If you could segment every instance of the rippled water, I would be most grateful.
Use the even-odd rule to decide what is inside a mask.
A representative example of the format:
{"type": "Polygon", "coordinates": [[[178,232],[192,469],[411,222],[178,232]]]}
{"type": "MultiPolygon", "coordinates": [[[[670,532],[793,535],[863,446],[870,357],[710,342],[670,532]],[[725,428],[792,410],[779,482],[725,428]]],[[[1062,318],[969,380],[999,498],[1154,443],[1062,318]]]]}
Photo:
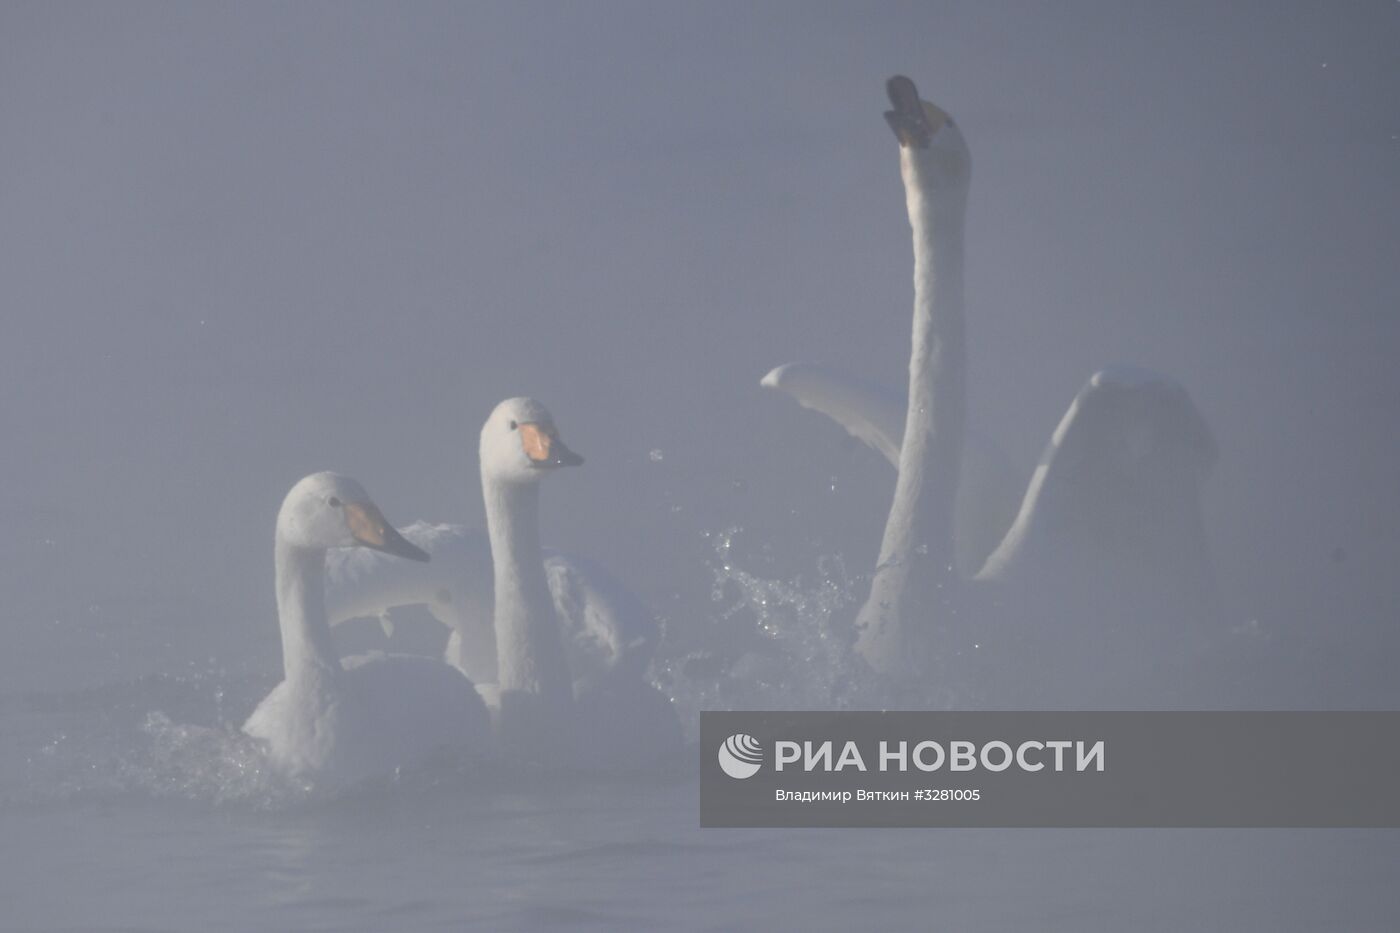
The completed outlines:
{"type": "Polygon", "coordinates": [[[659,784],[587,784],[516,789],[443,786],[402,793],[380,791],[271,813],[138,798],[0,809],[6,867],[0,879],[6,929],[256,929],[312,930],[455,929],[729,929],[1228,930],[1393,930],[1400,902],[1392,882],[1400,841],[1394,833],[1254,831],[702,831],[696,828],[696,787],[685,781],[659,784]]]}

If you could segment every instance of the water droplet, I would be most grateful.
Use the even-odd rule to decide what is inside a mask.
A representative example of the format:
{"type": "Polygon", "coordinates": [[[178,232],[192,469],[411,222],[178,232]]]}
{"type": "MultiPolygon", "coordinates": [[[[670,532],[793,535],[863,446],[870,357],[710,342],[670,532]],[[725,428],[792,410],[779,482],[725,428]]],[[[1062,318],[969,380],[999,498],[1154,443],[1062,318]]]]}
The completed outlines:
{"type": "Polygon", "coordinates": [[[661,462],[664,458],[664,452],[658,448],[654,448],[649,451],[648,458],[653,462],[661,462]]]}

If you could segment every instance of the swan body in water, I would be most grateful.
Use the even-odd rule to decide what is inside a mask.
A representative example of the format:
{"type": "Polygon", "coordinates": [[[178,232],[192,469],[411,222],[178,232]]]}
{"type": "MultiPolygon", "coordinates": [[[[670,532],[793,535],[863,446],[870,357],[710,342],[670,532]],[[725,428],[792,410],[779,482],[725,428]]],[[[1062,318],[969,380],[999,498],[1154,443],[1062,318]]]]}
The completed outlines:
{"type": "Polygon", "coordinates": [[[583,463],[560,439],[551,414],[539,401],[521,397],[500,402],[483,426],[480,438],[481,482],[487,517],[486,532],[457,526],[416,523],[402,531],[434,556],[431,565],[408,566],[369,552],[330,555],[332,619],[384,614],[396,605],[424,604],[452,629],[447,658],[474,677],[496,720],[497,733],[507,754],[540,755],[554,748],[552,764],[626,770],[666,760],[681,748],[679,723],[668,699],[644,680],[658,632],[653,616],[628,590],[593,562],[543,549],[539,537],[540,482],[555,469],[583,463]]]}
{"type": "Polygon", "coordinates": [[[421,764],[440,751],[485,744],[490,738],[487,710],[471,683],[460,671],[435,659],[374,655],[340,661],[333,645],[324,607],[325,560],[329,548],[369,548],[412,561],[426,561],[429,555],[399,536],[355,480],[324,471],[303,478],[287,494],[278,514],[275,541],[276,591],[285,678],[255,709],[242,730],[266,743],[273,764],[289,774],[350,782],[421,764]]]}

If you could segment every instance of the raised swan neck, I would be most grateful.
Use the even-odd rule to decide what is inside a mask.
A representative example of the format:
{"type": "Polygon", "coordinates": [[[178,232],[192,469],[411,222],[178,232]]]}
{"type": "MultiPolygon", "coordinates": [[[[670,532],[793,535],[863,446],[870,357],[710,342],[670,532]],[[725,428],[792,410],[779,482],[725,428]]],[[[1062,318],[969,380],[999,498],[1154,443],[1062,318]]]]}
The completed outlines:
{"type": "Polygon", "coordinates": [[[963,300],[963,228],[969,177],[966,163],[949,172],[946,158],[966,158],[966,154],[901,145],[900,156],[914,251],[914,306],[908,406],[896,488],[869,597],[858,617],[858,650],[875,669],[886,673],[922,667],[938,600],[950,598],[956,579],[953,530],[965,421],[966,369],[963,300]],[[953,181],[939,176],[955,174],[953,181]]]}

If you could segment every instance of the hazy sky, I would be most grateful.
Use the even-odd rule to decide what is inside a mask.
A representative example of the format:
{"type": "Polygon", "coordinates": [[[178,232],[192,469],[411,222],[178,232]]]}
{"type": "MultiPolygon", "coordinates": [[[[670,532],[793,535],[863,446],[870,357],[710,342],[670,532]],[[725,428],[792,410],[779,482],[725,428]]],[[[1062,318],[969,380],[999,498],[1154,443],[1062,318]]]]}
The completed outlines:
{"type": "Polygon", "coordinates": [[[0,688],[96,682],[208,662],[272,670],[278,654],[271,591],[271,527],[282,494],[303,473],[332,467],[360,478],[392,519],[480,520],[476,432],[497,400],[526,392],[544,401],[587,466],[549,481],[545,537],[604,561],[663,609],[707,582],[700,531],[741,523],[776,552],[842,551],[854,565],[873,559],[894,476],[880,458],[756,383],[773,364],[820,360],[899,386],[907,360],[911,258],[894,142],[881,120],[884,78],[903,71],[961,123],[974,155],[967,281],[973,419],[1027,468],[1086,375],[1104,363],[1138,363],[1179,377],[1218,434],[1223,458],[1207,492],[1211,528],[1234,613],[1393,635],[1400,556],[1400,3],[694,4],[6,4],[0,7],[0,624],[12,637],[0,664],[0,688]]]}

